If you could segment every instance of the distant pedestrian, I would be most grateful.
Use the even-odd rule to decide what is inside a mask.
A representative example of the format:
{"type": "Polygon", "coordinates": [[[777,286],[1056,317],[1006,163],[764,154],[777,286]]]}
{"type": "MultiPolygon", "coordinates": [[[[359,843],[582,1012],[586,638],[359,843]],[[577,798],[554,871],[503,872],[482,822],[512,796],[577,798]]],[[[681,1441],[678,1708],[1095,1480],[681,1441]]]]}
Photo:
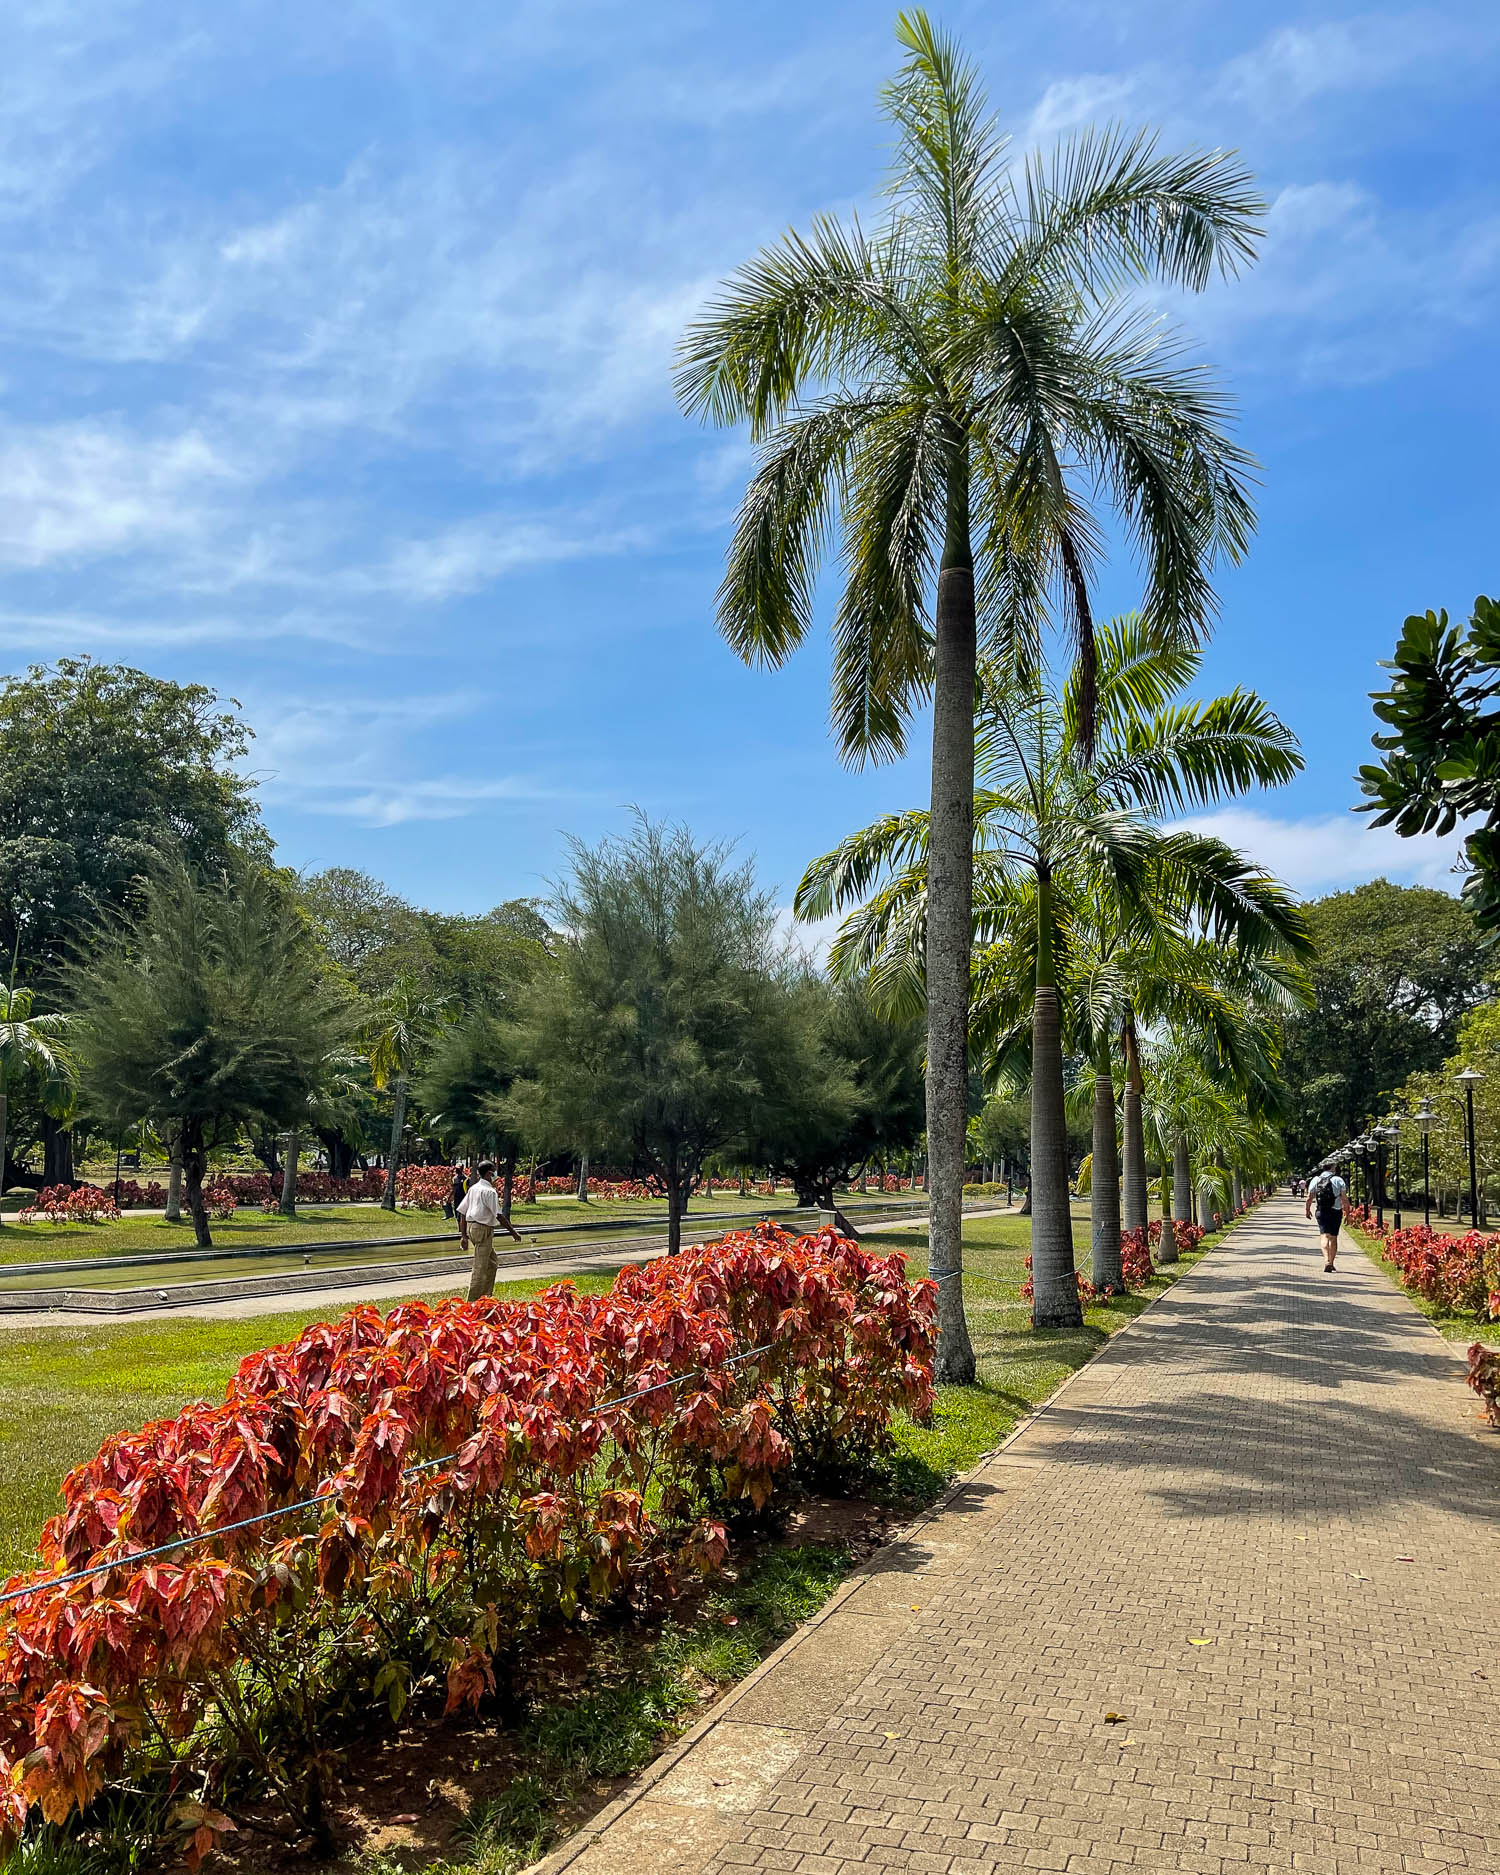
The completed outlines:
{"type": "Polygon", "coordinates": [[[462,1201],[468,1190],[471,1181],[466,1167],[462,1162],[454,1166],[450,1190],[450,1198],[446,1208],[448,1216],[457,1218],[462,1201]]]}
{"type": "Polygon", "coordinates": [[[1310,1218],[1316,1209],[1317,1221],[1325,1261],[1324,1274],[1334,1270],[1347,1186],[1334,1170],[1330,1169],[1319,1173],[1308,1182],[1304,1215],[1310,1218]]]}
{"type": "Polygon", "coordinates": [[[472,1262],[468,1299],[472,1300],[493,1294],[496,1275],[494,1243],[495,1228],[499,1217],[499,1197],[493,1183],[494,1163],[485,1159],[476,1166],[474,1180],[456,1203],[456,1213],[460,1223],[460,1231],[471,1252],[472,1262]]]}

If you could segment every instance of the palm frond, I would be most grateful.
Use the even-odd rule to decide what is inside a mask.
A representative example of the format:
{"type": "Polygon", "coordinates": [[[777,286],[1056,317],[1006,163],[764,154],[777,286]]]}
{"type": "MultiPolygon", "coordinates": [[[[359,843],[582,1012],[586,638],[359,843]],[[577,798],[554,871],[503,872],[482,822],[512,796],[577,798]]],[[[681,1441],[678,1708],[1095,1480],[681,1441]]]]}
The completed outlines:
{"type": "Polygon", "coordinates": [[[1049,155],[1034,154],[1025,165],[1023,220],[1015,229],[1002,278],[1017,280],[1035,276],[1084,285],[1097,295],[1149,276],[1194,291],[1202,290],[1216,273],[1229,277],[1254,260],[1262,234],[1266,205],[1253,188],[1250,174],[1232,151],[1216,150],[1161,154],[1152,131],[1130,135],[1110,127],[1088,130],[1060,142],[1049,155]]]}
{"type": "Polygon", "coordinates": [[[883,91],[884,107],[898,128],[898,147],[889,189],[902,212],[938,237],[931,245],[941,257],[951,284],[972,264],[994,227],[997,181],[1006,143],[989,112],[975,66],[961,54],[954,40],[934,27],[924,10],[899,13],[895,35],[909,55],[901,71],[883,91]]]}
{"type": "Polygon", "coordinates": [[[933,411],[920,405],[887,408],[864,430],[848,471],[843,519],[845,584],[834,627],[832,724],[846,761],[904,753],[905,724],[915,702],[931,684],[932,633],[926,615],[926,599],[934,568],[936,539],[942,526],[950,446],[933,411]]]}

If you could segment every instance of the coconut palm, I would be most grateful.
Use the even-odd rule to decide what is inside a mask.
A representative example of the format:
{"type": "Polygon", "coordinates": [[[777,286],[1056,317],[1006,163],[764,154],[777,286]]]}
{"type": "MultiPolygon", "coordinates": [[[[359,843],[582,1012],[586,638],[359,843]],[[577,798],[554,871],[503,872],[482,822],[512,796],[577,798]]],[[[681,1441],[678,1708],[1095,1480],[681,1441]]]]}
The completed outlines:
{"type": "Polygon", "coordinates": [[[429,1041],[453,1014],[451,1000],[433,996],[412,978],[400,978],[382,998],[367,1035],[367,1054],[372,1082],[377,1090],[393,1089],[393,1108],[386,1182],[381,1204],[388,1210],[396,1209],[396,1190],[410,1080],[429,1041]]]}
{"type": "Polygon", "coordinates": [[[3,1186],[10,1086],[21,1074],[34,1073],[42,1082],[43,1105],[59,1119],[67,1113],[72,1097],[72,1074],[64,1043],[68,1017],[59,1013],[35,1013],[33,990],[14,987],[14,962],[11,985],[0,984],[0,1186],[3,1186]]]}
{"type": "Polygon", "coordinates": [[[1240,555],[1252,526],[1244,455],[1226,437],[1226,405],[1201,370],[1182,363],[1156,323],[1121,296],[1144,278],[1195,290],[1251,258],[1262,212],[1241,166],[1222,151],[1162,155],[1149,135],[1085,134],[1021,165],[1009,163],[973,69],[920,11],[897,20],[906,63],[883,97],[897,136],[890,213],[875,234],[825,218],[771,246],[739,271],[682,342],[678,387],[685,408],[725,425],[747,421],[761,455],[742,506],[719,596],[719,629],[745,660],[780,665],[811,631],[816,571],[836,525],[842,532],[843,593],[834,624],[833,725],[845,758],[854,763],[901,753],[912,715],[932,697],[931,860],[927,986],[931,1262],[941,1287],[938,1374],[967,1380],[974,1366],[961,1303],[961,1203],[966,1103],[976,656],[1032,648],[1050,605],[1074,628],[1080,655],[1083,751],[1092,747],[1094,666],[1089,581],[1102,549],[1101,501],[1122,519],[1144,566],[1146,611],[1161,640],[1194,641],[1211,622],[1215,558],[1240,555]]]}
{"type": "MultiPolygon", "coordinates": [[[[1076,672],[1057,696],[1042,665],[1030,679],[982,668],[974,822],[975,1034],[1000,1049],[1031,1027],[1033,1317],[1039,1326],[1072,1325],[1079,1319],[1068,1194],[1063,1068],[1064,993],[1073,982],[1082,933],[1100,913],[1143,941],[1154,926],[1174,918],[1201,939],[1260,955],[1306,952],[1310,944],[1304,919],[1284,889],[1219,840],[1155,826],[1155,817],[1289,779],[1302,766],[1294,738],[1255,693],[1237,691],[1203,704],[1169,701],[1199,668],[1196,650],[1160,650],[1146,621],[1135,615],[1113,621],[1099,636],[1098,743],[1091,768],[1081,762],[1081,682],[1076,672]]],[[[799,916],[817,917],[852,907],[830,953],[835,971],[869,970],[876,991],[895,1007],[919,1002],[929,961],[927,906],[929,814],[916,810],[884,817],[811,864],[794,900],[799,916]]]]}

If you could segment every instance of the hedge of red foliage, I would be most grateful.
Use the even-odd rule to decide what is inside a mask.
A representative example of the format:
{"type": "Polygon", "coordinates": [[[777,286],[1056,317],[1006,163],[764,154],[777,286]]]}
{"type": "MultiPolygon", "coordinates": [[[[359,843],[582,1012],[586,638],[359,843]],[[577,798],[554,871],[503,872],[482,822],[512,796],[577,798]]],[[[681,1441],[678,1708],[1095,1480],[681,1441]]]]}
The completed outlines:
{"type": "Polygon", "coordinates": [[[791,1467],[811,1475],[866,1462],[889,1447],[891,1414],[930,1412],[935,1285],[907,1282],[900,1254],[880,1258],[829,1231],[799,1238],[768,1224],[622,1273],[602,1298],[558,1286],[531,1300],[403,1304],[386,1317],[368,1305],[243,1362],[224,1400],[107,1440],[96,1458],[68,1475],[26,1596],[0,1607],[0,1850],[36,1817],[72,1823],[107,1784],[142,1792],[131,1825],[196,1859],[235,1826],[320,1835],[330,1744],[342,1715],[367,1726],[377,1706],[398,1720],[407,1700],[445,1697],[448,1711],[476,1706],[520,1638],[544,1618],[720,1566],[727,1552],[726,1506],[763,1506],[791,1467]],[[308,1498],[321,1510],[230,1532],[236,1521],[308,1498]],[[201,1531],[210,1539],[165,1559],[132,1564],[131,1554],[201,1531]],[[103,1562],[119,1565],[79,1583],[47,1579],[103,1562]]]}
{"type": "Polygon", "coordinates": [[[1439,1233],[1424,1224],[1400,1228],[1376,1225],[1372,1212],[1352,1203],[1348,1208],[1348,1221],[1378,1244],[1384,1259],[1394,1265],[1401,1283],[1430,1302],[1456,1314],[1469,1315],[1482,1322],[1500,1320],[1500,1236],[1471,1230],[1457,1236],[1439,1233]]]}
{"type": "MultiPolygon", "coordinates": [[[[1175,1245],[1179,1254],[1192,1252],[1198,1247],[1206,1233],[1203,1227],[1193,1223],[1175,1222],[1173,1235],[1175,1245]]],[[[1147,1227],[1149,1243],[1153,1248],[1159,1246],[1162,1228],[1162,1220],[1150,1220],[1147,1227]]]]}
{"type": "Polygon", "coordinates": [[[444,1165],[432,1166],[409,1164],[398,1168],[396,1187],[397,1202],[401,1207],[440,1210],[450,1199],[454,1167],[444,1165]]]}
{"type": "MultiPolygon", "coordinates": [[[[384,1192],[385,1172],[372,1168],[348,1178],[339,1178],[320,1171],[298,1171],[295,1196],[300,1203],[343,1203],[378,1199],[384,1192]]],[[[221,1173],[214,1176],[214,1185],[230,1193],[238,1204],[276,1204],[281,1198],[282,1180],[265,1171],[247,1173],[221,1173]]]]}

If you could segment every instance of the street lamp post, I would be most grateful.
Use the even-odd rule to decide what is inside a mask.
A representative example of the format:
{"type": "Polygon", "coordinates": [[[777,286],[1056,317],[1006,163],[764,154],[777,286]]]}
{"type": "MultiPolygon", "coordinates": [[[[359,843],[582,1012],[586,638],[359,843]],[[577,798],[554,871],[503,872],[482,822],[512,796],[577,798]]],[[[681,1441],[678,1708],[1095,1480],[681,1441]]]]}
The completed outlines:
{"type": "Polygon", "coordinates": [[[1456,1078],[1464,1090],[1469,1178],[1471,1228],[1478,1229],[1478,1195],[1473,1092],[1475,1084],[1484,1077],[1480,1072],[1470,1067],[1461,1071],[1456,1078]]]}
{"type": "Polygon", "coordinates": [[[1399,1231],[1402,1226],[1401,1203],[1401,1124],[1410,1116],[1398,1111],[1391,1116],[1388,1129],[1393,1141],[1394,1169],[1394,1209],[1393,1220],[1395,1229],[1399,1231]]]}
{"type": "Polygon", "coordinates": [[[1431,1213],[1430,1190],[1430,1148],[1429,1133],[1435,1117],[1429,1098],[1424,1097],[1423,1103],[1415,1117],[1421,1133],[1422,1143],[1424,1210],[1424,1224],[1430,1229],[1431,1213]]]}
{"type": "Polygon", "coordinates": [[[1371,1129],[1375,1145],[1375,1184],[1376,1230],[1384,1230],[1384,1217],[1383,1212],[1385,1189],[1385,1146],[1387,1131],[1385,1127],[1378,1125],[1371,1129]]]}

